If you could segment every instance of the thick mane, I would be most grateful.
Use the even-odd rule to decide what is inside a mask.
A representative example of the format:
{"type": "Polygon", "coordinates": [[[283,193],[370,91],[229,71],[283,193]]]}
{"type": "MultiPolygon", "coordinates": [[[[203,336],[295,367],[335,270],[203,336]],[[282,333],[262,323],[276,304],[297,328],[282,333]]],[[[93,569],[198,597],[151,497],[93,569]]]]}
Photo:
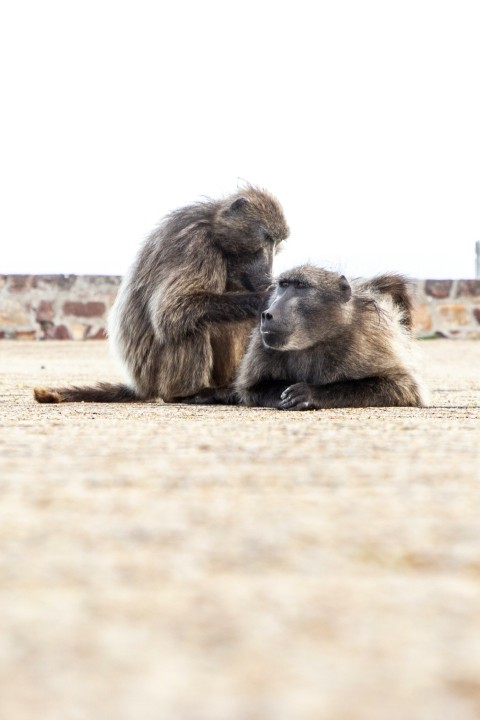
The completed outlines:
{"type": "Polygon", "coordinates": [[[173,210],[157,228],[172,237],[178,236],[187,228],[194,225],[209,225],[212,221],[220,203],[216,201],[208,199],[194,203],[184,208],[173,210]]]}

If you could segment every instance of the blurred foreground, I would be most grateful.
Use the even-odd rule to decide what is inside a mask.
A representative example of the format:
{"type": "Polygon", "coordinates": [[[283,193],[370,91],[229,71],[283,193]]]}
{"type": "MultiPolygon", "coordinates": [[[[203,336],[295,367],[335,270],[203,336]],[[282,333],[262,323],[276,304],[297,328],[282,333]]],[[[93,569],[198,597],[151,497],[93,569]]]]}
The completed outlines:
{"type": "Polygon", "coordinates": [[[30,394],[33,384],[90,381],[118,377],[104,343],[14,342],[0,343],[0,717],[4,720],[329,720],[476,720],[480,715],[480,342],[419,342],[433,407],[425,409],[374,409],[289,413],[251,409],[147,405],[35,405],[30,394]]]}

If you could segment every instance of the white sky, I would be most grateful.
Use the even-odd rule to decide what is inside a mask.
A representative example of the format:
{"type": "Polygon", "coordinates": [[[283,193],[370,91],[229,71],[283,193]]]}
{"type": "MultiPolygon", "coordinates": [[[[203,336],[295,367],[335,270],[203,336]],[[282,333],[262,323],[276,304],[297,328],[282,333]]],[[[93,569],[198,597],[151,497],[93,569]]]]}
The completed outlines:
{"type": "Polygon", "coordinates": [[[0,12],[1,109],[0,114],[0,273],[124,273],[142,239],[165,213],[205,195],[214,196],[234,191],[240,178],[268,188],[281,200],[292,232],[288,246],[277,262],[277,270],[310,259],[353,275],[398,269],[414,277],[473,277],[475,241],[480,239],[480,2],[457,0],[334,0],[324,1],[160,2],[18,0],[4,3],[0,12]]]}

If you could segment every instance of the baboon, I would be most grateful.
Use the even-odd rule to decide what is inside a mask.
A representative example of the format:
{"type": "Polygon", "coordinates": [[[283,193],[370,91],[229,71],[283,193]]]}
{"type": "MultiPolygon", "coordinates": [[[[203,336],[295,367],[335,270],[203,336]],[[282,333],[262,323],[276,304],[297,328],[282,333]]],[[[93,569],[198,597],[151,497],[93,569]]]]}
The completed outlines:
{"type": "Polygon", "coordinates": [[[126,384],[100,383],[94,387],[35,388],[34,395],[38,402],[132,402],[160,398],[168,402],[194,401],[198,393],[203,400],[228,402],[236,369],[244,352],[271,279],[273,256],[289,233],[281,206],[268,191],[249,186],[224,200],[209,200],[176,210],[148,237],[123,281],[113,307],[109,324],[109,338],[114,351],[123,365],[128,380],[126,384]]]}
{"type": "Polygon", "coordinates": [[[382,406],[422,406],[426,402],[424,392],[417,377],[413,360],[412,307],[405,277],[393,274],[381,275],[369,280],[355,280],[349,283],[345,276],[307,264],[280,274],[266,310],[261,315],[260,325],[253,333],[248,349],[239,367],[236,388],[241,403],[250,406],[262,406],[288,410],[311,410],[325,408],[382,406]]]}

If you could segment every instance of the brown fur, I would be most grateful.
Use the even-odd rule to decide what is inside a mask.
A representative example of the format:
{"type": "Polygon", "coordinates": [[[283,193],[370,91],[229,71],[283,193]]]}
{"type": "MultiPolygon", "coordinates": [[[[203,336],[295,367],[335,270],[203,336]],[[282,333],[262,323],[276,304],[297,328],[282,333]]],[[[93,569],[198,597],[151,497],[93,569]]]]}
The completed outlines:
{"type": "Polygon", "coordinates": [[[253,334],[249,347],[241,363],[236,384],[238,394],[242,404],[272,407],[287,410],[301,410],[341,407],[394,406],[420,406],[426,403],[423,390],[418,379],[413,358],[413,340],[409,329],[411,325],[411,305],[407,293],[406,281],[399,276],[390,275],[350,283],[342,276],[308,264],[283,273],[279,278],[268,307],[262,314],[260,326],[253,334]]]}
{"type": "Polygon", "coordinates": [[[128,402],[161,398],[166,401],[177,401],[191,398],[206,390],[213,399],[218,388],[223,398],[243,354],[261,302],[270,283],[273,255],[289,233],[279,202],[267,192],[250,186],[225,200],[201,202],[175,211],[152,233],[141,248],[119,291],[112,313],[109,329],[110,341],[125,370],[128,380],[127,385],[103,383],[95,387],[37,388],[33,392],[38,402],[128,402]]]}
{"type": "Polygon", "coordinates": [[[403,312],[401,321],[407,328],[411,330],[413,326],[413,302],[408,281],[405,277],[394,273],[389,273],[378,275],[367,281],[367,285],[372,291],[390,294],[395,303],[403,312]]]}

